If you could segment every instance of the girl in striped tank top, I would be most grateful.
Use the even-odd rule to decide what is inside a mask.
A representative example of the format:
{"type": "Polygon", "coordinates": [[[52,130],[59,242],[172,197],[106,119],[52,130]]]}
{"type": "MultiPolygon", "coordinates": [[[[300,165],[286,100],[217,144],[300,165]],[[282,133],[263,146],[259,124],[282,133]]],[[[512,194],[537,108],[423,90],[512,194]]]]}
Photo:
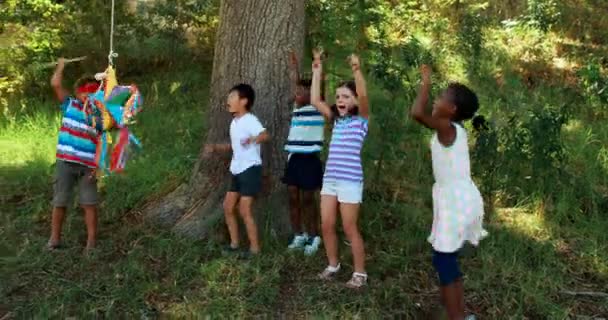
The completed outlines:
{"type": "Polygon", "coordinates": [[[354,272],[351,279],[345,284],[350,288],[359,288],[367,284],[367,275],[365,269],[365,258],[364,243],[357,226],[360,204],[362,200],[363,184],[363,173],[361,159],[361,151],[368,129],[369,105],[366,90],[366,85],[360,67],[359,57],[353,55],[349,58],[355,81],[341,84],[336,91],[336,105],[330,106],[320,98],[320,86],[322,70],[321,63],[321,52],[316,50],[313,54],[313,76],[311,92],[311,102],[327,119],[334,122],[334,126],[331,139],[321,194],[321,206],[322,232],[327,256],[329,264],[319,276],[322,280],[332,280],[340,269],[340,264],[338,260],[337,237],[335,228],[338,205],[340,210],[344,231],[351,244],[353,258],[354,272]]]}

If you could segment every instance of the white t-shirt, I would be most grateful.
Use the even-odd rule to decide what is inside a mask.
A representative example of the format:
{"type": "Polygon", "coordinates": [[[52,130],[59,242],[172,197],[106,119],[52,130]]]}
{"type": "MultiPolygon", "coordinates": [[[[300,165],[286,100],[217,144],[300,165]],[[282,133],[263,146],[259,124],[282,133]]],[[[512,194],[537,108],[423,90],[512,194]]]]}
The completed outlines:
{"type": "Polygon", "coordinates": [[[251,137],[257,136],[265,130],[265,129],[256,116],[250,113],[246,113],[246,114],[238,118],[235,117],[232,121],[230,127],[230,131],[231,145],[233,153],[232,160],[230,166],[230,170],[233,175],[236,175],[241,173],[253,166],[262,164],[261,155],[261,150],[260,145],[253,142],[247,145],[243,145],[242,142],[251,137]]]}

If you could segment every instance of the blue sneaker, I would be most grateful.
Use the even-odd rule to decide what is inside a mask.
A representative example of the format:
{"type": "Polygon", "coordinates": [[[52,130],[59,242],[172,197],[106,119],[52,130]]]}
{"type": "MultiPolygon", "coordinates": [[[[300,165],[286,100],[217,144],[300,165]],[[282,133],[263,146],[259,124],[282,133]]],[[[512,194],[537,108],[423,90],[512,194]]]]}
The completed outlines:
{"type": "Polygon", "coordinates": [[[313,255],[317,252],[322,241],[320,236],[316,236],[311,238],[310,238],[308,242],[304,248],[304,251],[305,255],[309,256],[313,255]]]}
{"type": "Polygon", "coordinates": [[[293,237],[292,242],[288,245],[288,249],[299,249],[304,248],[309,239],[308,234],[304,233],[300,234],[293,237]]]}

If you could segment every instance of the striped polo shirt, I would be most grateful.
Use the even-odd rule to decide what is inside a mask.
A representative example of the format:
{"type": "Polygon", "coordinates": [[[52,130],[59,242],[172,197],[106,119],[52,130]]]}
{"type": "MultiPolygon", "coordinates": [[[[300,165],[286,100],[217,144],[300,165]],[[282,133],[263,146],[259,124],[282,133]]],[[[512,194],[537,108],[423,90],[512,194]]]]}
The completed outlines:
{"type": "Polygon", "coordinates": [[[61,110],[63,114],[62,123],[59,133],[56,156],[56,159],[84,165],[92,168],[96,167],[95,158],[98,132],[90,123],[83,109],[83,103],[77,99],[68,96],[61,105],[61,110]]]}
{"type": "Polygon", "coordinates": [[[361,158],[361,151],[366,136],[368,132],[368,120],[359,116],[347,116],[335,120],[332,136],[329,148],[329,153],[324,178],[325,180],[359,182],[363,182],[363,172],[361,158]]]}
{"type": "Polygon", "coordinates": [[[284,149],[290,153],[316,153],[322,150],[324,138],[324,117],[316,108],[310,105],[308,105],[298,108],[296,107],[293,111],[287,142],[284,149]]]}

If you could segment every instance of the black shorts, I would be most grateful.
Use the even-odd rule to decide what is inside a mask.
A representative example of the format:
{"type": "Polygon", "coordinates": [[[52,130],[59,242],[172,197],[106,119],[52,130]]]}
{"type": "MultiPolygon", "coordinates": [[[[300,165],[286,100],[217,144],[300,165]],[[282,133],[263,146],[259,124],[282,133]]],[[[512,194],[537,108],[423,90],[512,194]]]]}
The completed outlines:
{"type": "Polygon", "coordinates": [[[240,173],[236,175],[232,175],[232,179],[231,184],[229,191],[238,193],[242,196],[248,196],[253,197],[257,195],[261,190],[262,182],[262,166],[256,165],[258,166],[253,166],[240,173]]]}
{"type": "Polygon", "coordinates": [[[294,186],[302,190],[307,190],[309,191],[321,189],[323,177],[323,166],[318,153],[306,154],[300,154],[296,153],[291,155],[286,165],[284,176],[282,182],[289,186],[294,186]]]}

